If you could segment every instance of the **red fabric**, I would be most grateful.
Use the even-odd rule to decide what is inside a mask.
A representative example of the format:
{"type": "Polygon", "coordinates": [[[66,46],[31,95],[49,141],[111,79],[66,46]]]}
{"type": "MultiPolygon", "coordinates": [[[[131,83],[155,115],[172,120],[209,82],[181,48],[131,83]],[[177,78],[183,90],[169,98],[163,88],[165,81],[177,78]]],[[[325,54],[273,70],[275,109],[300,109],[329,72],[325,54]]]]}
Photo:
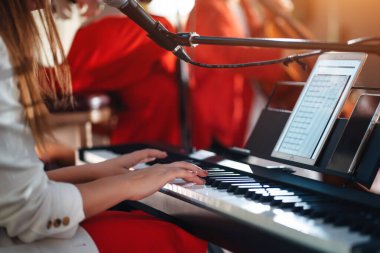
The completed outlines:
{"type": "MultiPolygon", "coordinates": [[[[243,146],[247,130],[251,107],[254,95],[251,85],[251,80],[257,80],[271,87],[267,87],[268,91],[277,80],[283,80],[285,74],[281,65],[270,65],[272,66],[231,69],[208,69],[196,67],[191,68],[192,79],[191,87],[193,144],[200,148],[206,148],[210,146],[213,138],[218,140],[222,144],[226,146],[243,146]]],[[[195,31],[201,35],[206,36],[245,37],[244,31],[234,15],[230,10],[226,0],[196,0],[194,9],[190,14],[187,26],[188,31],[195,31]]],[[[192,58],[202,63],[238,63],[272,59],[280,57],[281,51],[277,49],[265,48],[200,45],[189,52],[192,58]]],[[[255,20],[250,20],[249,24],[252,31],[257,29],[255,20]]]]}
{"type": "Polygon", "coordinates": [[[87,219],[81,224],[90,235],[95,242],[100,252],[101,253],[123,253],[127,252],[142,253],[148,252],[177,253],[199,253],[206,252],[208,244],[204,241],[196,238],[182,229],[173,224],[160,220],[140,211],[125,212],[115,211],[108,211],[98,215],[87,219]]]}
{"type": "MultiPolygon", "coordinates": [[[[171,144],[179,144],[179,121],[177,85],[175,77],[175,57],[169,52],[159,47],[146,36],[146,32],[132,22],[129,18],[122,16],[112,16],[92,23],[80,29],[76,35],[69,53],[68,58],[72,74],[74,94],[109,93],[119,96],[123,106],[120,111],[119,118],[116,128],[112,133],[111,140],[112,144],[131,142],[139,142],[154,141],[171,144]]],[[[166,19],[159,17],[153,17],[170,30],[175,30],[166,19]]]]}

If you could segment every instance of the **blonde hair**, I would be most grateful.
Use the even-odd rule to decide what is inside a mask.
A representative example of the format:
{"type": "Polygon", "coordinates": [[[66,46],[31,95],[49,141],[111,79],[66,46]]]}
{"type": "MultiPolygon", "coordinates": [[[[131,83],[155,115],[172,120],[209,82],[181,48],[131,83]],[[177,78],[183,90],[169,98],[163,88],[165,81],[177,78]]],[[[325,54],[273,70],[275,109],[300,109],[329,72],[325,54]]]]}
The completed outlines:
{"type": "Polygon", "coordinates": [[[24,108],[26,122],[30,127],[38,148],[43,148],[46,137],[49,136],[50,130],[46,121],[46,117],[49,112],[44,102],[47,98],[53,101],[59,101],[63,99],[71,97],[71,80],[69,68],[64,56],[63,50],[54,22],[51,11],[50,0],[34,0],[39,9],[33,15],[29,8],[26,0],[0,0],[0,35],[6,44],[10,57],[20,94],[20,101],[24,108]],[[45,56],[47,51],[52,57],[52,67],[46,68],[41,67],[42,58],[45,56]],[[38,18],[43,27],[41,35],[36,22],[38,18]],[[48,48],[42,41],[43,35],[47,37],[48,42],[48,48]]]}

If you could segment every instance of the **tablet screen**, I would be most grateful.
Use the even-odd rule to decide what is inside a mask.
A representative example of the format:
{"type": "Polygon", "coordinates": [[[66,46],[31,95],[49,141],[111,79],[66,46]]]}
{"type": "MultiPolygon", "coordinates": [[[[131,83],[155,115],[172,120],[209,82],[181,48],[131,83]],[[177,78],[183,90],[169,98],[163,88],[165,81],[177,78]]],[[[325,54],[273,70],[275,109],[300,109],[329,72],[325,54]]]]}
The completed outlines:
{"type": "Polygon", "coordinates": [[[328,53],[320,56],[310,75],[306,84],[273,151],[271,156],[302,163],[314,165],[322,148],[329,134],[337,116],[350,90],[357,77],[366,58],[366,54],[358,53],[328,53]]]}

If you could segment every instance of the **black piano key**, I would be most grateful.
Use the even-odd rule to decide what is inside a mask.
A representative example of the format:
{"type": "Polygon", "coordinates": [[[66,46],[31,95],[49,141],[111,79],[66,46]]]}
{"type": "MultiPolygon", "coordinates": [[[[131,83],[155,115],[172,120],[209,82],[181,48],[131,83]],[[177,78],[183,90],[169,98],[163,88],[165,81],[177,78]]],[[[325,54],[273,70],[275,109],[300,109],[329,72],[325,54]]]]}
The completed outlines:
{"type": "Polygon", "coordinates": [[[366,212],[360,211],[355,216],[355,220],[353,220],[352,224],[349,225],[350,230],[353,231],[358,232],[362,234],[370,235],[374,233],[378,229],[380,225],[379,218],[375,215],[370,212],[366,212]]]}
{"type": "Polygon", "coordinates": [[[380,240],[380,228],[376,228],[372,234],[371,235],[371,239],[374,240],[380,240]]]}
{"type": "MultiPolygon", "coordinates": [[[[234,183],[230,185],[230,186],[227,190],[227,192],[234,192],[237,188],[241,187],[246,188],[250,186],[259,186],[261,187],[262,185],[261,184],[256,182],[257,181],[253,181],[253,182],[234,183]]],[[[257,187],[253,187],[255,188],[257,187]]]]}
{"type": "Polygon", "coordinates": [[[366,223],[365,225],[361,227],[362,228],[356,231],[364,235],[370,235],[374,234],[378,227],[378,224],[374,225],[376,224],[370,224],[366,223]]]}
{"type": "Polygon", "coordinates": [[[223,181],[221,182],[217,185],[217,189],[228,189],[232,184],[241,183],[255,183],[255,181],[253,180],[226,180],[228,181],[223,181]]]}
{"type": "Polygon", "coordinates": [[[326,223],[330,223],[334,225],[335,226],[342,226],[344,225],[342,221],[343,221],[342,217],[338,216],[335,214],[327,214],[326,216],[325,214],[324,221],[326,223]]]}
{"type": "Polygon", "coordinates": [[[275,197],[279,194],[281,194],[285,192],[281,190],[278,190],[278,188],[266,188],[266,193],[255,193],[255,195],[251,197],[252,199],[257,200],[260,202],[267,203],[273,201],[274,197],[275,197]]]}
{"type": "Polygon", "coordinates": [[[215,187],[219,189],[226,189],[233,183],[252,182],[255,182],[249,179],[243,180],[245,179],[238,179],[232,180],[234,179],[230,179],[228,180],[215,180],[213,184],[212,183],[212,187],[215,187]]]}
{"type": "Polygon", "coordinates": [[[312,201],[307,202],[311,207],[312,209],[316,210],[320,210],[328,212],[338,214],[345,210],[340,206],[332,201],[328,200],[330,201],[322,201],[310,202],[312,201]]]}
{"type": "Polygon", "coordinates": [[[236,178],[234,179],[238,178],[237,179],[241,178],[240,179],[248,178],[250,177],[239,175],[241,174],[231,174],[227,175],[217,175],[207,176],[208,178],[213,179],[223,179],[221,178],[225,179],[236,178]]]}
{"type": "Polygon", "coordinates": [[[329,216],[335,215],[336,216],[340,214],[344,211],[341,206],[332,202],[316,202],[314,203],[309,203],[311,210],[307,215],[314,218],[324,218],[324,220],[327,216],[329,220],[333,219],[334,218],[329,216]]]}
{"type": "Polygon", "coordinates": [[[248,180],[252,178],[245,176],[234,176],[228,175],[230,176],[208,176],[205,178],[206,182],[206,184],[211,185],[213,185],[214,182],[224,181],[231,180],[248,180]]]}
{"type": "Polygon", "coordinates": [[[306,213],[311,212],[311,207],[305,202],[296,202],[298,203],[294,203],[294,207],[292,209],[293,212],[303,214],[308,214],[306,213]]]}
{"type": "MultiPolygon", "coordinates": [[[[261,185],[254,185],[248,186],[248,185],[246,186],[241,186],[237,187],[232,191],[234,194],[235,195],[243,195],[250,189],[263,189],[263,186],[261,185]]],[[[230,188],[227,190],[230,190],[231,186],[230,188]]]]}
{"type": "Polygon", "coordinates": [[[251,197],[252,200],[259,201],[259,199],[263,198],[269,196],[267,197],[271,196],[266,192],[255,192],[251,197]]]}
{"type": "Polygon", "coordinates": [[[268,203],[272,201],[273,200],[273,196],[272,196],[269,194],[261,194],[260,198],[259,196],[258,198],[259,193],[258,196],[257,194],[255,200],[259,200],[257,201],[264,203],[268,203]]]}
{"type": "Polygon", "coordinates": [[[209,171],[208,174],[210,176],[227,176],[232,175],[236,175],[238,174],[234,172],[224,171],[209,171]]]}
{"type": "Polygon", "coordinates": [[[353,221],[351,225],[350,223],[350,227],[349,227],[351,231],[355,231],[357,232],[364,228],[365,227],[365,223],[361,221],[353,221]]]}
{"type": "Polygon", "coordinates": [[[294,203],[301,202],[302,200],[296,196],[292,195],[287,195],[289,196],[284,195],[282,196],[275,196],[271,202],[270,203],[271,206],[276,206],[289,207],[294,206],[294,203]],[[285,205],[282,205],[283,204],[285,205]]]}
{"type": "Polygon", "coordinates": [[[280,204],[279,205],[280,208],[287,209],[291,209],[295,207],[295,204],[301,202],[301,200],[297,199],[293,199],[295,200],[282,200],[280,204]]]}
{"type": "Polygon", "coordinates": [[[295,196],[294,193],[283,190],[274,190],[276,191],[267,190],[269,194],[275,197],[278,196],[295,196]]]}
{"type": "Polygon", "coordinates": [[[379,237],[380,235],[380,220],[378,219],[374,221],[372,230],[370,235],[371,235],[372,238],[379,237]]]}
{"type": "Polygon", "coordinates": [[[325,218],[325,222],[333,224],[333,225],[338,227],[342,226],[346,226],[349,227],[352,223],[352,221],[356,219],[355,216],[355,214],[342,214],[338,215],[334,214],[334,215],[332,214],[325,218]]]}
{"type": "Polygon", "coordinates": [[[248,190],[244,195],[244,197],[250,199],[255,200],[255,198],[257,198],[261,197],[262,194],[269,194],[263,189],[257,189],[257,192],[256,189],[248,189],[248,190]]]}
{"type": "Polygon", "coordinates": [[[210,172],[223,172],[227,170],[219,168],[215,167],[211,167],[206,169],[210,172]]]}
{"type": "Polygon", "coordinates": [[[303,195],[305,196],[300,196],[300,197],[304,202],[313,203],[318,202],[323,203],[321,202],[331,201],[331,199],[323,196],[317,195],[303,195]]]}
{"type": "Polygon", "coordinates": [[[255,200],[262,202],[267,202],[272,200],[276,191],[279,191],[279,188],[265,188],[263,189],[258,189],[260,190],[254,189],[250,189],[247,191],[251,193],[250,199],[255,200]]]}
{"type": "Polygon", "coordinates": [[[242,176],[238,175],[240,176],[229,175],[228,177],[224,176],[209,176],[205,177],[206,183],[206,185],[212,185],[214,181],[219,180],[227,180],[232,178],[237,179],[248,179],[250,178],[246,176],[242,176]]]}
{"type": "Polygon", "coordinates": [[[209,172],[209,177],[246,177],[248,176],[244,176],[238,173],[234,173],[226,172],[228,173],[222,172],[214,172],[216,173],[209,172]]]}
{"type": "Polygon", "coordinates": [[[358,209],[356,206],[340,204],[338,205],[333,205],[329,211],[329,214],[324,218],[324,222],[331,223],[336,226],[344,226],[348,225],[352,223],[352,220],[356,220],[357,219],[358,209]]]}
{"type": "Polygon", "coordinates": [[[243,176],[239,174],[230,174],[228,175],[219,175],[207,176],[207,178],[214,179],[214,180],[219,179],[227,179],[225,180],[232,179],[251,179],[251,178],[247,176],[243,176]]]}
{"type": "Polygon", "coordinates": [[[318,218],[324,218],[325,214],[326,215],[328,214],[324,211],[320,210],[312,210],[307,216],[311,218],[317,219],[318,218]]]}
{"type": "Polygon", "coordinates": [[[244,197],[250,199],[255,199],[253,198],[257,195],[255,194],[262,193],[267,193],[265,189],[259,188],[260,189],[253,188],[252,189],[248,189],[246,193],[245,192],[244,197]]]}
{"type": "Polygon", "coordinates": [[[309,192],[303,191],[302,190],[287,188],[289,189],[284,189],[287,190],[289,192],[294,193],[294,195],[299,196],[309,196],[316,195],[309,192]]]}
{"type": "Polygon", "coordinates": [[[284,192],[283,191],[282,189],[277,187],[273,185],[270,185],[270,187],[265,188],[266,191],[269,195],[274,196],[275,194],[279,194],[280,192],[284,192]]]}

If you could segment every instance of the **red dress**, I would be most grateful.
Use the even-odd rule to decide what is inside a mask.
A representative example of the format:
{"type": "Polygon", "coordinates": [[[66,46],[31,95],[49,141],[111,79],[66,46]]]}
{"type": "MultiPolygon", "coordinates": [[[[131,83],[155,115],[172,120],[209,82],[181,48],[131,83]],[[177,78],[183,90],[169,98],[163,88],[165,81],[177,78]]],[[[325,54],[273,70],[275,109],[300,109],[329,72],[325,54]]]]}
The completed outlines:
{"type": "Polygon", "coordinates": [[[108,211],[85,220],[81,225],[90,235],[95,242],[98,248],[100,253],[124,253],[128,252],[137,253],[148,253],[152,252],[159,253],[199,253],[206,252],[208,243],[193,236],[182,229],[170,223],[155,218],[141,211],[124,212],[116,211],[108,211]]]}
{"type": "MultiPolygon", "coordinates": [[[[178,93],[175,75],[175,57],[169,52],[159,47],[146,36],[146,32],[132,22],[129,18],[122,16],[111,16],[92,23],[80,29],[76,35],[68,55],[68,60],[72,73],[74,94],[108,93],[118,96],[122,104],[118,114],[118,122],[111,134],[111,144],[138,142],[147,142],[151,141],[175,145],[179,144],[179,128],[178,93]]],[[[166,19],[159,17],[153,17],[170,30],[174,30],[172,26],[166,19]]]]}
{"type": "MultiPolygon", "coordinates": [[[[283,80],[285,74],[280,64],[263,67],[254,67],[235,69],[208,69],[196,67],[191,67],[191,88],[193,144],[200,148],[208,148],[214,139],[225,146],[243,146],[247,132],[250,115],[250,110],[255,96],[252,86],[252,80],[256,80],[271,86],[263,88],[270,91],[273,84],[279,80],[283,80]]],[[[231,11],[226,0],[195,0],[195,7],[190,14],[187,26],[187,30],[196,32],[203,36],[245,37],[245,33],[238,20],[231,11]]],[[[238,63],[273,59],[282,56],[279,49],[200,45],[189,52],[194,60],[205,63],[238,63]]],[[[249,13],[245,14],[251,17],[248,23],[252,35],[257,28],[255,21],[249,13]]]]}

